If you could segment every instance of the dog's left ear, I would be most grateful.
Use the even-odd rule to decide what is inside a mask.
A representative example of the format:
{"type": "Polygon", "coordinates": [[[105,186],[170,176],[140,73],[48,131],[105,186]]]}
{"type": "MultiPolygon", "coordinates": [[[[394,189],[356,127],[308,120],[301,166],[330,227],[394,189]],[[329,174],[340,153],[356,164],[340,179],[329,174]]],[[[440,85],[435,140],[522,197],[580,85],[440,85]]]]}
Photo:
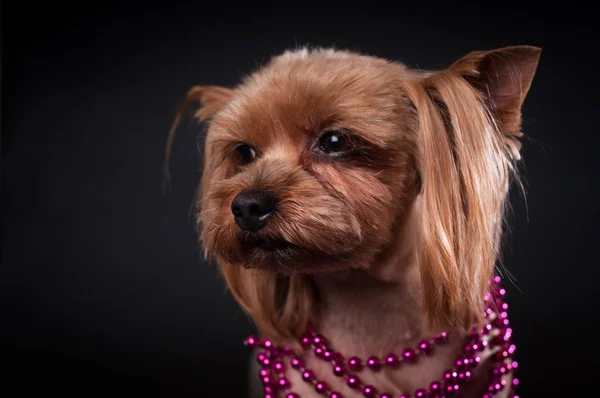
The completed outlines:
{"type": "Polygon", "coordinates": [[[422,183],[421,195],[423,204],[419,250],[424,306],[430,325],[435,329],[451,327],[466,332],[470,331],[474,314],[480,327],[482,323],[481,309],[484,305],[484,298],[499,255],[506,199],[511,179],[516,173],[515,162],[519,157],[520,144],[517,139],[521,134],[521,108],[537,67],[540,51],[537,47],[517,46],[488,51],[473,52],[463,57],[444,70],[429,74],[419,81],[407,83],[403,88],[417,109],[419,125],[417,164],[422,183]]]}
{"type": "Polygon", "coordinates": [[[234,95],[235,91],[226,87],[210,86],[197,86],[193,87],[189,90],[183,103],[179,109],[168,135],[164,163],[164,183],[166,184],[170,178],[168,165],[174,137],[177,129],[182,119],[190,110],[194,106],[198,107],[195,116],[199,122],[207,120],[229,103],[234,95]]]}
{"type": "Polygon", "coordinates": [[[536,71],[541,53],[541,48],[523,45],[506,47],[487,51],[478,51],[472,52],[461,58],[448,68],[457,75],[462,75],[471,85],[483,93],[488,102],[488,106],[503,133],[508,136],[520,137],[522,135],[521,128],[521,107],[529,90],[536,71]]]}

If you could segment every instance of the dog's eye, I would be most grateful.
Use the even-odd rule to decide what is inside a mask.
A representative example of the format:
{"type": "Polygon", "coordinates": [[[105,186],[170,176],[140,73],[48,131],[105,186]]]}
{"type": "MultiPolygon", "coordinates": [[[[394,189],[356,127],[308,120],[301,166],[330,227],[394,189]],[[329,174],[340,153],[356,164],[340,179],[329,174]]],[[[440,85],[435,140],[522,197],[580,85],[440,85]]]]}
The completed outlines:
{"type": "Polygon", "coordinates": [[[253,148],[248,145],[244,144],[237,146],[236,150],[238,153],[240,157],[240,159],[243,164],[247,164],[252,162],[256,157],[256,152],[253,148]]]}
{"type": "Polygon", "coordinates": [[[326,133],[321,136],[319,143],[319,147],[324,153],[331,154],[340,154],[345,152],[351,147],[350,137],[349,139],[348,135],[338,131],[332,131],[326,133]]]}

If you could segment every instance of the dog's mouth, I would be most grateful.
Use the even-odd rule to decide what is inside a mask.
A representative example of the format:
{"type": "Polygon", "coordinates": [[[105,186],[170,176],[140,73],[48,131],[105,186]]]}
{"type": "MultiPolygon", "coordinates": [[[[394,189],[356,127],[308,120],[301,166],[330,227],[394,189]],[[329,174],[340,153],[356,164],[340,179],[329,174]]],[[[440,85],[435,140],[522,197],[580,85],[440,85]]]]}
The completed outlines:
{"type": "Polygon", "coordinates": [[[263,239],[258,239],[255,243],[255,247],[265,251],[274,251],[286,249],[292,246],[290,243],[283,240],[263,239]]]}
{"type": "Polygon", "coordinates": [[[279,273],[294,273],[299,271],[310,272],[317,271],[321,272],[324,266],[330,268],[347,269],[352,252],[334,254],[307,247],[288,241],[277,235],[255,234],[248,234],[242,231],[238,235],[239,250],[228,251],[225,256],[230,261],[244,266],[249,269],[257,269],[279,273]]]}
{"type": "Polygon", "coordinates": [[[245,249],[250,250],[259,250],[267,252],[272,252],[279,251],[292,248],[293,246],[291,243],[281,239],[261,237],[245,236],[241,241],[245,249]]]}

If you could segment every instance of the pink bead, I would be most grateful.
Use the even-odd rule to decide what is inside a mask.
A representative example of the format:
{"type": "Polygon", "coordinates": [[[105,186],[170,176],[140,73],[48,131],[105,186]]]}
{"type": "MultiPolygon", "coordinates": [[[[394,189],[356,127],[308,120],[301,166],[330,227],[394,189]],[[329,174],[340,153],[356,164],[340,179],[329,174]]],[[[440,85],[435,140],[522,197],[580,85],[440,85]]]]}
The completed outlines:
{"type": "Polygon", "coordinates": [[[257,355],[257,360],[259,364],[262,364],[263,360],[267,357],[264,352],[262,352],[257,355]]]}
{"type": "Polygon", "coordinates": [[[464,347],[463,351],[464,351],[465,354],[470,355],[473,353],[473,347],[472,349],[473,344],[469,343],[467,343],[464,347]]]}
{"type": "Polygon", "coordinates": [[[442,390],[442,386],[440,382],[436,381],[435,381],[431,383],[430,387],[430,391],[433,392],[438,392],[442,390]]]}
{"type": "Polygon", "coordinates": [[[298,369],[303,367],[303,361],[300,359],[296,357],[293,357],[290,362],[293,369],[298,369]]]}
{"type": "Polygon", "coordinates": [[[306,370],[302,373],[302,377],[304,381],[308,382],[312,382],[312,381],[314,378],[314,373],[310,370],[306,370]]]}
{"type": "Polygon", "coordinates": [[[280,373],[284,372],[285,370],[285,365],[280,361],[276,361],[273,366],[276,371],[280,373]]]}
{"type": "Polygon", "coordinates": [[[279,388],[280,388],[284,390],[289,388],[290,386],[290,382],[285,378],[281,378],[278,380],[278,384],[279,388]]]}
{"type": "Polygon", "coordinates": [[[411,398],[410,394],[403,394],[398,397],[400,398],[411,398]]]}
{"type": "Polygon", "coordinates": [[[378,358],[374,357],[370,357],[367,361],[367,366],[373,371],[379,371],[381,367],[381,364],[378,358]]]}
{"type": "Polygon", "coordinates": [[[358,388],[360,385],[360,379],[356,376],[350,376],[347,381],[348,386],[352,388],[358,388]]]}
{"type": "Polygon", "coordinates": [[[518,386],[520,381],[519,380],[518,378],[514,378],[512,382],[513,386],[518,386]]]}
{"type": "Polygon", "coordinates": [[[490,341],[492,347],[498,346],[499,345],[503,345],[505,342],[502,335],[495,335],[490,341]]]}
{"type": "Polygon", "coordinates": [[[447,383],[448,382],[453,379],[452,375],[452,371],[450,370],[444,372],[444,381],[445,379],[447,383]]]}
{"type": "Polygon", "coordinates": [[[367,398],[372,398],[376,396],[377,395],[377,391],[375,387],[371,385],[368,385],[363,388],[363,395],[367,398]]]}
{"type": "Polygon", "coordinates": [[[333,371],[334,375],[338,376],[342,376],[345,372],[344,373],[344,368],[341,366],[337,365],[333,367],[333,371]]]}
{"type": "Polygon", "coordinates": [[[362,361],[357,357],[353,357],[348,360],[348,364],[350,368],[351,369],[355,371],[359,371],[363,368],[362,361]]]}
{"type": "Polygon", "coordinates": [[[432,349],[432,347],[430,343],[428,341],[424,340],[419,343],[418,348],[420,352],[426,354],[426,355],[431,353],[432,349]]]}
{"type": "Polygon", "coordinates": [[[307,337],[303,337],[300,342],[302,347],[305,348],[309,348],[311,344],[311,339],[310,339],[307,337]]]}
{"type": "Polygon", "coordinates": [[[398,358],[395,354],[391,353],[389,354],[388,354],[385,360],[385,364],[390,367],[394,368],[398,367],[399,363],[399,359],[398,358]]]}
{"type": "Polygon", "coordinates": [[[256,336],[250,335],[252,336],[248,336],[244,343],[246,345],[250,347],[257,347],[259,343],[258,339],[256,336]]]}
{"type": "Polygon", "coordinates": [[[282,348],[282,354],[288,356],[292,355],[293,353],[291,349],[291,348],[286,346],[282,348]]]}
{"type": "Polygon", "coordinates": [[[274,357],[278,357],[282,355],[282,353],[280,349],[276,348],[272,348],[271,350],[270,348],[271,356],[274,357]]]}
{"type": "Polygon", "coordinates": [[[442,344],[446,342],[448,337],[446,332],[442,332],[434,338],[434,342],[437,344],[442,344]]]}
{"type": "Polygon", "coordinates": [[[328,390],[328,386],[326,383],[322,382],[319,382],[315,384],[315,390],[319,393],[324,393],[328,390]]]}
{"type": "Polygon", "coordinates": [[[324,344],[326,344],[326,343],[325,339],[321,336],[319,335],[317,335],[313,337],[313,343],[317,346],[324,344]]]}
{"type": "Polygon", "coordinates": [[[393,398],[392,394],[388,393],[384,393],[380,395],[379,398],[393,398]]]}
{"type": "Polygon", "coordinates": [[[270,393],[266,393],[264,396],[264,398],[276,398],[276,396],[274,394],[270,393]]]}
{"type": "Polygon", "coordinates": [[[333,358],[333,353],[332,355],[331,351],[325,350],[323,353],[323,358],[326,360],[332,360],[333,358]]]}
{"type": "Polygon", "coordinates": [[[332,392],[330,396],[330,398],[344,398],[342,394],[338,392],[332,392]]]}
{"type": "Polygon", "coordinates": [[[273,385],[266,385],[265,387],[264,385],[264,390],[265,394],[273,394],[275,393],[275,389],[271,386],[273,385]]]}
{"type": "Polygon", "coordinates": [[[503,351],[498,351],[495,355],[495,357],[496,361],[500,362],[509,357],[511,355],[505,350],[501,350],[503,351]]]}
{"type": "Polygon", "coordinates": [[[516,361],[512,361],[511,365],[513,369],[517,369],[518,365],[518,362],[516,361]]]}
{"type": "Polygon", "coordinates": [[[457,393],[459,389],[459,385],[456,384],[454,385],[453,386],[454,393],[457,393]]]}
{"type": "Polygon", "coordinates": [[[474,342],[478,340],[479,336],[479,331],[477,328],[473,327],[470,332],[469,336],[471,340],[472,341],[474,342]]]}
{"type": "Polygon", "coordinates": [[[263,385],[267,385],[271,383],[272,381],[270,377],[268,376],[264,376],[262,379],[262,381],[263,385]]]}
{"type": "Polygon", "coordinates": [[[298,394],[294,393],[290,393],[285,397],[288,398],[300,398],[298,394]]]}
{"type": "Polygon", "coordinates": [[[494,282],[496,283],[500,283],[501,281],[501,280],[500,276],[494,276],[494,282]]]}
{"type": "Polygon", "coordinates": [[[264,340],[262,344],[263,347],[268,349],[273,347],[273,345],[271,341],[269,340],[264,340]]]}
{"type": "Polygon", "coordinates": [[[416,360],[416,355],[414,350],[410,349],[405,349],[402,356],[404,361],[412,363],[413,362],[416,360]]]}
{"type": "Polygon", "coordinates": [[[420,389],[415,392],[415,398],[422,398],[426,397],[426,391],[424,389],[420,389]]]}
{"type": "Polygon", "coordinates": [[[476,367],[477,363],[476,363],[474,358],[469,358],[469,363],[468,368],[472,368],[471,369],[476,367]]]}
{"type": "Polygon", "coordinates": [[[270,359],[268,358],[264,358],[262,362],[262,366],[267,367],[269,367],[271,363],[270,359]]]}
{"type": "Polygon", "coordinates": [[[266,369],[262,369],[259,373],[261,378],[267,376],[268,376],[269,372],[266,369]]]}

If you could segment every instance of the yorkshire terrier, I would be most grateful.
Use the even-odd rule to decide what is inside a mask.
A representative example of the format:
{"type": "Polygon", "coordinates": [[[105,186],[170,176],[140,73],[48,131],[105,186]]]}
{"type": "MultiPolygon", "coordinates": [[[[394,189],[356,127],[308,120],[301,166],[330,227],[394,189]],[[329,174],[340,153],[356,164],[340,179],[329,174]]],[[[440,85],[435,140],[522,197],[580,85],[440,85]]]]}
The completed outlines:
{"type": "Polygon", "coordinates": [[[260,335],[246,340],[256,356],[251,367],[253,396],[270,397],[515,397],[517,365],[500,281],[499,254],[509,188],[518,178],[517,168],[521,150],[521,108],[536,71],[541,49],[529,46],[515,46],[469,53],[441,71],[425,71],[410,68],[401,63],[349,51],[303,48],[277,55],[233,88],[202,86],[191,88],[168,137],[167,160],[176,127],[193,104],[197,105],[196,119],[206,123],[203,172],[196,201],[198,232],[206,258],[216,260],[231,293],[256,326],[260,335]]]}

